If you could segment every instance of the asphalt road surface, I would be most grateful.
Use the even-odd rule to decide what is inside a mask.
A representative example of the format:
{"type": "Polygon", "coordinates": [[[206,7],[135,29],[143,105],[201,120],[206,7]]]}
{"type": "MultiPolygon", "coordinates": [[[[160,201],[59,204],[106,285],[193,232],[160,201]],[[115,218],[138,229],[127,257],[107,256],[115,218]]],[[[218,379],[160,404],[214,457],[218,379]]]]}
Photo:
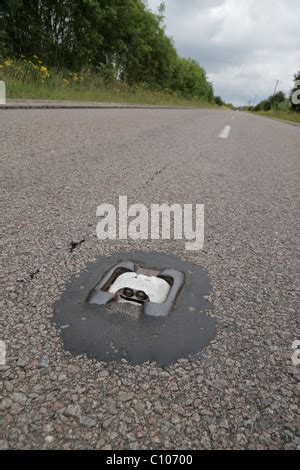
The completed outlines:
{"type": "Polygon", "coordinates": [[[297,237],[296,222],[296,195],[300,141],[300,128],[286,123],[224,110],[168,109],[6,109],[0,110],[0,135],[2,167],[3,319],[1,338],[7,348],[6,365],[2,365],[1,448],[30,449],[50,448],[73,449],[91,448],[100,449],[293,449],[297,447],[297,371],[292,362],[292,343],[297,339],[295,259],[297,237]],[[138,249],[146,251],[159,250],[176,255],[208,271],[213,289],[209,299],[215,307],[209,312],[217,321],[217,336],[196,358],[183,359],[163,370],[154,363],[132,366],[127,363],[107,364],[83,357],[74,357],[64,351],[57,331],[52,322],[52,305],[60,297],[67,282],[97,256],[138,249]],[[182,203],[205,204],[205,245],[201,251],[186,251],[182,240],[134,241],[130,240],[100,241],[96,235],[96,207],[103,202],[118,205],[119,195],[127,195],[129,203],[182,203]]]}

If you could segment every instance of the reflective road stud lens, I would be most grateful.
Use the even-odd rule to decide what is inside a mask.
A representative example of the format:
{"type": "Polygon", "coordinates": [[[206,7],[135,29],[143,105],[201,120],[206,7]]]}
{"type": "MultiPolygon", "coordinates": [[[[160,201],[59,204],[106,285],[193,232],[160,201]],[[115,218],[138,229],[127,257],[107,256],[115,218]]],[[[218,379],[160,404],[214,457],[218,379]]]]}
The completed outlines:
{"type": "Polygon", "coordinates": [[[126,297],[130,297],[129,298],[133,296],[134,294],[133,290],[129,288],[125,288],[123,291],[123,295],[126,297]]]}

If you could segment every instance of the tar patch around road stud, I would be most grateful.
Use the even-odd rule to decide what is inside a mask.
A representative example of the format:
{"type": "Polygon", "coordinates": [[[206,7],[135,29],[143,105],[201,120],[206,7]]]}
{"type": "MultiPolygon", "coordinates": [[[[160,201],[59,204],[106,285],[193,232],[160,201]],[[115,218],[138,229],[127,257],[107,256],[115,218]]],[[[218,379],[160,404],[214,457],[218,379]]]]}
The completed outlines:
{"type": "Polygon", "coordinates": [[[54,306],[54,321],[60,332],[64,348],[74,355],[85,354],[89,357],[106,362],[125,360],[132,364],[140,364],[147,361],[152,361],[163,367],[182,359],[198,353],[213,339],[216,333],[216,320],[208,315],[211,305],[206,298],[211,289],[207,272],[177,257],[160,252],[149,253],[139,252],[117,253],[110,257],[99,257],[95,262],[89,263],[85,271],[74,277],[66,287],[61,299],[54,306]]]}

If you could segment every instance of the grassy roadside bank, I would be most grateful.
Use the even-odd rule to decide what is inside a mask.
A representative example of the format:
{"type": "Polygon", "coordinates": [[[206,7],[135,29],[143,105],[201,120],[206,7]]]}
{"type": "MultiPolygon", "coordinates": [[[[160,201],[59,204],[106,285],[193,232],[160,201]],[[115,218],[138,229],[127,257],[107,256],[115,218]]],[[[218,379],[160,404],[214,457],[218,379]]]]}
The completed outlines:
{"type": "Polygon", "coordinates": [[[272,118],[283,120],[290,122],[300,123],[300,113],[293,112],[279,111],[265,111],[267,112],[262,111],[258,111],[256,112],[251,112],[252,114],[259,115],[267,117],[272,118]]]}
{"type": "Polygon", "coordinates": [[[196,99],[187,100],[174,95],[159,91],[154,91],[141,88],[100,86],[92,84],[74,84],[66,86],[64,85],[49,85],[46,83],[35,83],[11,79],[5,80],[6,88],[6,97],[9,99],[25,99],[48,100],[71,101],[91,101],[124,103],[178,106],[219,108],[214,104],[196,99]]]}
{"type": "Polygon", "coordinates": [[[6,99],[15,99],[51,100],[68,101],[89,101],[160,105],[218,108],[214,101],[210,102],[199,97],[184,97],[172,90],[154,89],[143,84],[130,86],[119,80],[110,77],[106,77],[89,70],[84,70],[79,73],[63,70],[49,69],[36,57],[31,60],[14,61],[8,58],[0,67],[0,80],[4,81],[6,86],[6,99]]]}

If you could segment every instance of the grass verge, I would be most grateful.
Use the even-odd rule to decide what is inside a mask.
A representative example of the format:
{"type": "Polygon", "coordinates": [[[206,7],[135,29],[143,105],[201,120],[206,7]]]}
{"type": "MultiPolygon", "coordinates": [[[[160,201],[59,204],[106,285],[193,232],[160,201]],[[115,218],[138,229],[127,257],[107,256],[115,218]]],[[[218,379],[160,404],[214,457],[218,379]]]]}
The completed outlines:
{"type": "Polygon", "coordinates": [[[5,81],[6,85],[6,97],[9,99],[26,99],[45,100],[78,101],[113,102],[119,103],[140,104],[195,107],[207,107],[211,108],[218,107],[214,104],[205,102],[195,98],[190,100],[181,98],[174,94],[170,94],[162,91],[157,91],[145,89],[141,87],[100,86],[92,83],[76,83],[67,85],[55,83],[39,83],[23,81],[7,77],[5,81]]]}
{"type": "Polygon", "coordinates": [[[266,112],[260,111],[259,112],[255,112],[255,114],[272,118],[283,120],[290,122],[300,123],[300,113],[280,111],[270,111],[266,112]]]}

